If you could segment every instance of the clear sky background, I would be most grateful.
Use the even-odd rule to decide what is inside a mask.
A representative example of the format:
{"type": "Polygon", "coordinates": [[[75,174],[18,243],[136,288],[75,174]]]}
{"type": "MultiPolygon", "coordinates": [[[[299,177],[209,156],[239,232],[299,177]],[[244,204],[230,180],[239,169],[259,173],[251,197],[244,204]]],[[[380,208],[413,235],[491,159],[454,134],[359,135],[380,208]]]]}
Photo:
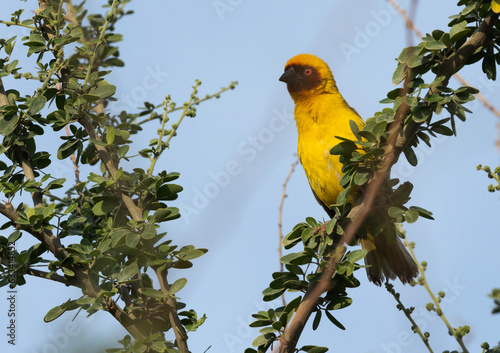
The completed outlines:
{"type": "MultiPolygon", "coordinates": [[[[116,86],[119,103],[110,105],[111,114],[140,106],[145,99],[158,105],[168,93],[179,105],[189,97],[195,79],[201,79],[200,96],[213,92],[235,80],[240,81],[236,89],[200,106],[197,118],[184,121],[156,168],[181,172],[180,184],[186,189],[172,205],[183,209],[183,217],[162,226],[176,244],[209,248],[209,253],[194,261],[194,268],[171,273],[175,278],[188,277],[188,285],[177,295],[200,315],[207,314],[207,322],[187,340],[192,352],[203,352],[211,345],[209,352],[243,352],[258,335],[258,330],[248,328],[252,313],[281,303],[263,303],[261,293],[271,281],[271,273],[278,270],[278,209],[284,180],[296,158],[296,131],[293,119],[293,103],[279,77],[287,60],[298,53],[312,53],[324,59],[330,65],[344,98],[366,119],[384,107],[379,102],[393,86],[391,80],[396,58],[406,44],[403,20],[385,0],[336,1],[244,0],[199,1],[152,1],[132,2],[128,7],[136,12],[119,23],[115,32],[125,35],[119,53],[126,66],[115,70],[107,79],[116,86]],[[220,4],[225,4],[224,10],[216,11],[220,4]]],[[[471,352],[478,352],[483,341],[496,344],[500,337],[500,316],[490,315],[493,304],[486,294],[499,285],[499,193],[491,194],[486,189],[491,180],[475,169],[477,164],[499,165],[499,153],[494,144],[499,137],[498,119],[476,101],[468,105],[474,112],[458,129],[458,137],[443,137],[432,141],[433,147],[418,146],[419,164],[415,169],[402,160],[394,167],[392,175],[415,185],[410,204],[432,210],[436,221],[421,219],[414,224],[405,226],[410,240],[415,241],[417,257],[428,262],[427,278],[435,293],[442,290],[447,293],[442,307],[453,326],[470,325],[472,332],[464,339],[471,352]]],[[[38,353],[71,352],[70,346],[77,342],[76,352],[101,352],[104,348],[117,347],[116,341],[127,333],[107,312],[98,313],[87,319],[82,315],[73,321],[74,311],[47,325],[42,318],[50,308],[81,295],[78,290],[40,279],[28,278],[28,284],[18,289],[18,346],[8,346],[5,333],[0,335],[0,351],[38,353]]],[[[348,291],[354,302],[350,307],[333,313],[346,328],[343,332],[325,320],[316,332],[308,325],[298,345],[313,344],[327,346],[333,352],[392,353],[425,351],[424,344],[410,330],[410,324],[385,289],[369,283],[363,270],[356,273],[362,286],[348,291]]],[[[430,342],[436,352],[459,348],[437,316],[427,312],[424,305],[431,300],[423,287],[405,287],[396,281],[395,285],[405,305],[416,307],[414,316],[422,329],[431,333],[430,342]]],[[[313,197],[302,169],[298,166],[288,185],[283,224],[285,234],[309,215],[322,220],[327,216],[313,197]]],[[[459,12],[454,0],[420,0],[415,23],[424,34],[438,28],[447,30],[448,17],[459,12]]],[[[499,109],[500,83],[487,81],[478,66],[461,73],[499,109]]],[[[4,1],[1,18],[8,20],[11,12],[23,6],[30,15],[36,8],[36,2],[4,1]]],[[[54,160],[48,171],[59,177],[74,179],[72,162],[54,160]]],[[[31,94],[35,86],[25,81],[14,81],[10,77],[4,80],[6,88],[15,87],[23,94],[31,94]]],[[[135,137],[136,149],[143,148],[155,135],[156,127],[152,124],[140,135],[135,137]]],[[[16,28],[0,26],[0,37],[23,36],[28,32],[16,28]]],[[[62,142],[49,133],[43,145],[54,152],[62,142]]],[[[7,300],[0,300],[0,328],[5,332],[7,300]]],[[[91,12],[107,13],[100,7],[101,1],[87,1],[91,12]]],[[[22,60],[23,71],[35,71],[33,61],[22,60]]],[[[19,243],[19,248],[33,242],[26,236],[19,243]]],[[[24,56],[25,50],[18,42],[17,55],[24,56]]],[[[410,2],[406,0],[400,3],[405,9],[410,2]]]]}

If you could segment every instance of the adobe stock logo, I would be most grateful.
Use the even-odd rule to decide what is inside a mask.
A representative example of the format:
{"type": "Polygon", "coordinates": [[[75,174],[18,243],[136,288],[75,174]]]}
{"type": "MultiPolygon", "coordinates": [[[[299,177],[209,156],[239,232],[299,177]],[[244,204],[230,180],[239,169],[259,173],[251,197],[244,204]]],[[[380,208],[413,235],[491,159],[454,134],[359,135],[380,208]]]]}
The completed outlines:
{"type": "Polygon", "coordinates": [[[129,91],[124,94],[120,94],[120,96],[116,102],[110,102],[109,107],[110,112],[117,114],[124,110],[127,111],[134,111],[143,106],[144,102],[148,100],[150,93],[157,89],[166,79],[169,75],[169,73],[162,70],[162,69],[158,63],[154,68],[149,66],[144,67],[145,73],[140,83],[132,87],[129,91]]]}
{"type": "MultiPolygon", "coordinates": [[[[417,335],[411,332],[409,321],[408,326],[397,334],[395,338],[392,342],[381,342],[379,345],[384,353],[402,353],[406,351],[406,348],[414,344],[421,344],[420,339],[417,335]]],[[[446,279],[443,282],[445,289],[444,288],[445,296],[441,302],[441,306],[443,307],[454,302],[468,287],[459,283],[458,278],[454,278],[453,282],[446,279]]],[[[439,319],[439,318],[435,312],[429,312],[425,307],[415,308],[412,316],[416,323],[423,332],[427,331],[431,323],[439,319]]]]}
{"type": "Polygon", "coordinates": [[[235,8],[241,4],[243,0],[216,0],[212,2],[212,4],[220,20],[223,21],[225,18],[225,14],[229,12],[229,14],[233,12],[235,8]]]}
{"type": "Polygon", "coordinates": [[[232,180],[243,172],[246,166],[253,161],[275,140],[276,136],[285,130],[293,121],[293,110],[289,109],[285,106],[281,111],[277,109],[273,109],[273,114],[266,125],[262,127],[254,134],[249,136],[238,144],[237,151],[238,157],[227,162],[224,168],[216,171],[211,170],[208,174],[210,180],[206,182],[203,187],[193,189],[194,195],[189,203],[184,203],[179,206],[180,212],[185,222],[189,224],[195,216],[199,215],[209,205],[211,200],[216,198],[222,190],[228,187],[232,180]]]}
{"type": "Polygon", "coordinates": [[[340,49],[348,64],[352,61],[352,56],[359,54],[371,43],[372,39],[380,35],[382,29],[388,26],[391,22],[394,15],[397,15],[397,10],[388,3],[387,8],[378,11],[372,10],[370,12],[372,19],[361,28],[359,27],[353,27],[354,35],[350,43],[344,41],[340,43],[340,49]]]}

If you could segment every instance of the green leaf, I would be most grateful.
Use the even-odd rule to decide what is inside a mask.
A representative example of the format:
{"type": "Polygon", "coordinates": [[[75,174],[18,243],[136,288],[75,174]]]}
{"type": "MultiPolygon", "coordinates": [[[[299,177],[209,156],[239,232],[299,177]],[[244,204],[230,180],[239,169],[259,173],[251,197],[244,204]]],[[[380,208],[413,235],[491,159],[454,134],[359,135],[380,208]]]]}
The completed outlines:
{"type": "Polygon", "coordinates": [[[437,126],[433,126],[432,129],[433,132],[447,136],[453,136],[453,131],[449,127],[442,125],[435,125],[437,126]]]}
{"type": "Polygon", "coordinates": [[[396,207],[392,206],[394,207],[390,207],[388,211],[388,215],[392,218],[396,219],[402,216],[405,212],[406,211],[398,207],[396,207]]]}
{"type": "Polygon", "coordinates": [[[354,142],[343,141],[330,149],[330,154],[335,155],[350,154],[357,149],[357,148],[354,142]]]}
{"type": "Polygon", "coordinates": [[[89,138],[89,141],[94,144],[97,145],[105,147],[106,145],[106,143],[102,141],[92,138],[89,138]]]}
{"type": "Polygon", "coordinates": [[[8,135],[14,131],[17,125],[19,118],[18,116],[13,114],[11,115],[6,116],[2,114],[0,114],[0,132],[3,136],[7,136],[8,135]]]}
{"type": "Polygon", "coordinates": [[[107,199],[99,201],[97,204],[95,204],[91,211],[96,215],[99,216],[103,216],[108,214],[112,212],[118,205],[117,201],[113,199],[107,199]]]}
{"type": "Polygon", "coordinates": [[[165,184],[160,187],[157,191],[157,196],[158,200],[173,200],[177,199],[178,195],[176,195],[184,189],[179,185],[170,183],[169,184],[165,184]]]}
{"type": "Polygon", "coordinates": [[[419,214],[417,210],[413,209],[407,209],[409,210],[405,211],[405,218],[406,222],[411,223],[412,223],[416,222],[419,216],[419,214]]]}
{"type": "Polygon", "coordinates": [[[372,172],[365,172],[357,171],[354,175],[354,176],[353,180],[356,185],[363,185],[370,179],[371,173],[372,172]]]}
{"type": "Polygon", "coordinates": [[[162,222],[167,221],[178,218],[180,217],[179,210],[178,208],[173,207],[169,207],[167,208],[161,208],[156,210],[154,214],[155,220],[157,222],[162,222]]]}
{"type": "Polygon", "coordinates": [[[355,136],[358,140],[361,140],[359,133],[359,128],[355,121],[351,120],[349,120],[349,123],[351,130],[355,136]]]}
{"type": "Polygon", "coordinates": [[[465,36],[470,30],[471,29],[466,29],[467,23],[466,19],[462,21],[452,26],[452,27],[450,31],[450,39],[453,43],[465,36]]]}
{"type": "Polygon", "coordinates": [[[177,280],[170,286],[169,293],[169,294],[173,295],[178,292],[186,285],[187,281],[187,279],[185,278],[181,278],[177,280]]]}
{"type": "Polygon", "coordinates": [[[40,112],[44,107],[47,101],[46,97],[44,96],[37,96],[33,98],[30,105],[29,106],[28,113],[32,115],[34,115],[40,112]]]}
{"type": "Polygon", "coordinates": [[[78,148],[81,144],[81,141],[77,139],[72,139],[64,142],[59,148],[57,152],[57,158],[61,160],[62,160],[72,155],[78,148]]]}
{"type": "Polygon", "coordinates": [[[351,188],[349,187],[340,192],[337,198],[337,204],[343,204],[346,202],[350,192],[351,188]]]}
{"type": "Polygon", "coordinates": [[[351,305],[353,301],[351,298],[342,296],[344,297],[336,297],[328,304],[327,309],[330,310],[337,310],[342,309],[351,305]]]}
{"type": "Polygon", "coordinates": [[[109,145],[113,144],[115,137],[115,131],[112,125],[107,127],[106,136],[106,141],[108,145],[109,145]]]}
{"type": "Polygon", "coordinates": [[[418,123],[422,123],[426,121],[431,117],[432,113],[432,109],[428,106],[424,105],[425,106],[419,105],[421,106],[417,106],[414,110],[413,116],[412,118],[414,122],[418,123]]]}
{"type": "Polygon", "coordinates": [[[145,224],[143,229],[141,233],[141,237],[144,239],[152,239],[156,236],[157,232],[156,227],[152,224],[146,223],[148,224],[145,224]]]}
{"type": "Polygon", "coordinates": [[[143,288],[142,291],[143,294],[150,297],[155,298],[164,298],[165,296],[161,291],[151,288],[143,288]]]}
{"type": "Polygon", "coordinates": [[[7,242],[9,243],[13,243],[18,240],[21,236],[22,235],[21,231],[17,230],[16,230],[8,237],[7,242]]]}
{"type": "Polygon", "coordinates": [[[269,342],[267,341],[274,341],[275,337],[269,334],[265,334],[267,335],[261,335],[256,338],[252,343],[253,348],[254,347],[257,347],[265,345],[269,342]]]}
{"type": "Polygon", "coordinates": [[[392,82],[394,85],[398,85],[401,81],[402,82],[405,77],[406,71],[407,68],[406,63],[402,63],[400,62],[397,67],[394,73],[392,78],[392,82]]]}
{"type": "Polygon", "coordinates": [[[133,232],[131,232],[126,235],[126,245],[130,248],[135,248],[139,243],[141,238],[140,234],[133,232]]]}
{"type": "Polygon", "coordinates": [[[425,48],[432,51],[433,50],[435,51],[443,49],[447,47],[443,42],[436,40],[428,40],[430,41],[426,41],[424,45],[425,48]]]}
{"type": "Polygon", "coordinates": [[[434,220],[434,219],[432,216],[432,212],[420,207],[415,206],[411,206],[410,209],[416,210],[418,212],[419,216],[429,219],[434,220]]]}
{"type": "Polygon", "coordinates": [[[355,263],[365,257],[367,253],[367,250],[365,249],[358,249],[360,250],[355,250],[351,252],[346,256],[346,260],[351,263],[355,263]]]}
{"type": "Polygon", "coordinates": [[[343,330],[345,330],[345,327],[336,319],[334,317],[327,309],[325,312],[325,313],[329,320],[335,325],[339,328],[343,330]]]}
{"type": "Polygon", "coordinates": [[[118,282],[124,282],[128,280],[139,272],[139,268],[137,263],[137,259],[131,263],[125,266],[122,271],[121,270],[118,276],[117,279],[118,282]]]}
{"type": "Polygon", "coordinates": [[[306,352],[309,353],[324,353],[328,351],[329,349],[325,347],[317,346],[315,346],[311,348],[306,352]]]}
{"type": "Polygon", "coordinates": [[[322,310],[317,310],[313,322],[312,326],[313,330],[316,330],[318,327],[320,323],[322,314],[321,311],[322,310]]]}
{"type": "Polygon", "coordinates": [[[59,306],[57,306],[53,308],[48,311],[44,318],[44,322],[48,323],[56,319],[62,315],[67,309],[66,304],[70,301],[68,300],[67,302],[59,306]]]}
{"type": "Polygon", "coordinates": [[[98,83],[101,85],[91,92],[91,94],[99,97],[100,98],[106,98],[112,96],[116,91],[116,86],[109,84],[103,84],[101,83],[106,81],[102,81],[98,83]]]}
{"type": "Polygon", "coordinates": [[[412,146],[409,146],[403,150],[404,154],[408,161],[412,166],[416,166],[418,163],[417,157],[416,157],[415,153],[411,147],[412,146]]]}
{"type": "Polygon", "coordinates": [[[78,203],[76,202],[67,207],[65,211],[64,210],[64,214],[68,214],[73,212],[78,206],[78,203]]]}

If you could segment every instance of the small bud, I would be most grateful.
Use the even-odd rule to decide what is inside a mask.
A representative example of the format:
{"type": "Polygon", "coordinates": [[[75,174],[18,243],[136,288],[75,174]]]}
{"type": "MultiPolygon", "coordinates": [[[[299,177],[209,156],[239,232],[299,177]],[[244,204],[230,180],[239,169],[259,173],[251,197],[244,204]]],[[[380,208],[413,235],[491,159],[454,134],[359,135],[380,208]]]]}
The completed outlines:
{"type": "Polygon", "coordinates": [[[495,175],[496,173],[499,177],[500,175],[500,166],[498,167],[496,167],[495,170],[495,175]]]}
{"type": "Polygon", "coordinates": [[[490,349],[490,345],[486,342],[485,342],[481,344],[481,348],[485,349],[483,350],[488,350],[490,349]]]}
{"type": "Polygon", "coordinates": [[[432,303],[427,303],[426,305],[426,309],[429,311],[433,311],[434,309],[434,304],[432,303]]]}
{"type": "Polygon", "coordinates": [[[445,292],[444,291],[440,291],[439,290],[438,295],[440,298],[444,298],[445,296],[445,292]]]}
{"type": "Polygon", "coordinates": [[[482,165],[480,164],[479,164],[476,166],[477,170],[481,170],[482,169],[482,165]]]}
{"type": "Polygon", "coordinates": [[[483,170],[488,173],[492,172],[491,171],[490,167],[488,166],[484,166],[483,170]]]}

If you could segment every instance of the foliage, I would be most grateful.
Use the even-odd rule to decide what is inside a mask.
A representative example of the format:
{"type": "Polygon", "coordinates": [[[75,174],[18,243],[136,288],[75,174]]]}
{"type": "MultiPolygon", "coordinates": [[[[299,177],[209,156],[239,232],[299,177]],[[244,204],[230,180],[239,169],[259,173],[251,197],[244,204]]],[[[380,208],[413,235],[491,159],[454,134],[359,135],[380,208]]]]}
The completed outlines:
{"type": "Polygon", "coordinates": [[[189,245],[178,248],[162,229],[164,224],[180,217],[179,210],[169,205],[183,189],[177,183],[180,173],[154,170],[156,163],[169,144],[183,118],[196,116],[196,105],[234,87],[235,83],[201,99],[197,94],[201,81],[196,81],[188,101],[179,107],[168,98],[161,104],[144,103],[144,107],[136,112],[123,111],[115,116],[107,111],[108,102],[115,100],[116,87],[105,80],[113,68],[123,66],[117,44],[123,37],[114,32],[116,22],[132,12],[124,10],[128,0],[114,0],[107,3],[108,15],[88,14],[84,6],[62,1],[41,2],[39,11],[31,18],[22,20],[23,9],[16,12],[4,24],[28,27],[32,31],[19,42],[27,48],[27,54],[37,69],[37,73],[23,72],[18,60],[12,57],[13,48],[18,45],[16,37],[1,40],[0,45],[6,56],[0,60],[0,78],[35,80],[41,84],[33,95],[1,87],[0,130],[3,137],[0,152],[6,159],[0,162],[0,189],[6,201],[0,205],[0,212],[9,219],[1,228],[12,230],[9,237],[0,236],[0,286],[25,284],[28,276],[33,275],[78,287],[82,290],[82,296],[65,302],[49,311],[43,319],[48,323],[70,310],[86,311],[89,316],[102,309],[111,313],[130,334],[121,341],[123,348],[109,350],[113,352],[187,352],[186,332],[195,330],[206,320],[179,300],[178,294],[188,282],[184,277],[170,283],[167,279],[170,270],[191,268],[194,260],[208,251],[189,245]],[[48,174],[45,170],[55,160],[39,141],[44,134],[63,139],[56,153],[57,160],[72,159],[76,170],[74,182],[48,174]],[[146,124],[158,126],[158,135],[135,156],[130,154],[131,136],[139,133],[146,124]],[[15,254],[16,261],[9,261],[9,247],[19,239],[30,235],[37,239],[34,245],[15,254]],[[150,165],[147,170],[137,167],[130,171],[125,168],[133,160],[136,166],[143,160],[150,165]],[[171,114],[180,114],[177,122],[167,127],[171,114]],[[22,195],[32,195],[33,207],[23,201],[22,195]],[[166,340],[165,333],[171,330],[175,335],[175,342],[166,340]],[[46,267],[47,271],[38,270],[39,266],[46,267]],[[83,171],[88,175],[80,181],[83,171]]]}

